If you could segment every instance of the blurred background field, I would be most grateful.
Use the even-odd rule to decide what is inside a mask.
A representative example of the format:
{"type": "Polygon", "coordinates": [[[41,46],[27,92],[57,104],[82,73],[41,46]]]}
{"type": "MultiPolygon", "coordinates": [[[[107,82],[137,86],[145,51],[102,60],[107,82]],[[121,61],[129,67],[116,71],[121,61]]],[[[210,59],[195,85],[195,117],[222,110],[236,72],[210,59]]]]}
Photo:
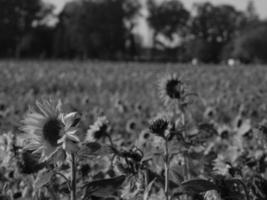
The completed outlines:
{"type": "Polygon", "coordinates": [[[203,65],[195,66],[171,63],[169,64],[153,63],[117,62],[47,61],[43,62],[33,61],[1,61],[0,66],[0,120],[1,132],[12,130],[18,131],[20,125],[20,121],[29,107],[29,105],[33,105],[36,100],[51,96],[62,99],[63,104],[68,106],[67,110],[82,112],[84,120],[86,118],[88,126],[94,121],[97,116],[104,114],[108,117],[119,133],[130,131],[127,127],[129,123],[133,123],[133,130],[137,133],[147,126],[148,121],[158,113],[164,110],[158,94],[157,81],[167,73],[176,73],[182,77],[199,96],[195,99],[195,103],[191,108],[195,122],[206,122],[211,119],[217,122],[225,124],[231,124],[236,117],[242,114],[242,117],[249,118],[254,122],[258,122],[266,117],[267,71],[266,66],[260,65],[234,66],[231,67],[222,65],[203,65]]]}

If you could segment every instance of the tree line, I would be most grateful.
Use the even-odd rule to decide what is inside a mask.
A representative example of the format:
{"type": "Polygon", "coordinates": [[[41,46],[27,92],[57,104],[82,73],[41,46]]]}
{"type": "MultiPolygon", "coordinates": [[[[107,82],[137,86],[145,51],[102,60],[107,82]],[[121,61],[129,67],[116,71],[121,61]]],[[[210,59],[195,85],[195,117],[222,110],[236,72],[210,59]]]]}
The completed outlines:
{"type": "Polygon", "coordinates": [[[255,9],[253,1],[248,2],[247,11],[240,11],[230,5],[214,5],[208,2],[195,4],[192,12],[189,12],[180,0],[169,0],[163,1],[147,0],[145,5],[137,0],[75,0],[67,3],[59,14],[54,15],[54,7],[39,0],[0,0],[0,58],[54,58],[105,59],[128,60],[165,60],[187,62],[194,59],[209,63],[217,63],[230,58],[237,59],[245,63],[255,62],[260,63],[267,62],[267,21],[260,20],[255,9]],[[142,35],[136,32],[139,20],[146,20],[151,30],[151,46],[144,46],[142,35]]]}

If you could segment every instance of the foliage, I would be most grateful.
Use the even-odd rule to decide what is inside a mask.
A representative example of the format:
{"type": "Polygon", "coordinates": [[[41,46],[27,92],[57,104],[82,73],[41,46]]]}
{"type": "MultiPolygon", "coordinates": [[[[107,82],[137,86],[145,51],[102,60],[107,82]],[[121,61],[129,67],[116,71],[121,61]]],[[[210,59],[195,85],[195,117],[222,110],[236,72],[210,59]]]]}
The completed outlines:
{"type": "Polygon", "coordinates": [[[35,25],[40,24],[51,12],[51,7],[43,4],[43,2],[38,0],[26,0],[28,1],[22,0],[0,0],[0,41],[1,47],[0,56],[15,56],[15,55],[19,56],[21,50],[16,46],[20,46],[18,44],[22,42],[23,38],[26,34],[31,32],[35,25]]]}
{"type": "Polygon", "coordinates": [[[144,2],[140,0],[90,0],[68,1],[60,13],[56,14],[53,5],[39,0],[0,0],[0,43],[1,47],[0,58],[35,58],[42,59],[53,58],[84,59],[88,58],[110,60],[147,60],[166,61],[218,63],[222,61],[232,63],[266,62],[266,56],[263,43],[259,51],[253,47],[263,40],[253,39],[259,35],[265,34],[261,24],[265,23],[257,14],[253,1],[248,1],[247,11],[240,11],[229,5],[214,5],[210,3],[202,3],[196,4],[192,13],[188,11],[180,0],[168,0],[164,1],[150,0],[144,2]],[[243,51],[242,46],[246,46],[247,50],[243,51]]]}
{"type": "Polygon", "coordinates": [[[60,16],[60,21],[58,25],[58,51],[56,55],[66,57],[80,55],[84,57],[96,57],[100,58],[111,57],[122,53],[125,49],[126,38],[129,31],[125,21],[131,21],[137,14],[140,8],[139,4],[135,1],[129,0],[125,1],[121,0],[107,1],[104,0],[100,1],[95,1],[87,1],[71,2],[66,5],[60,16]],[[65,48],[60,47],[61,44],[66,44],[65,48]],[[66,50],[70,55],[65,53],[66,50]]]}
{"type": "Polygon", "coordinates": [[[148,0],[148,5],[149,13],[148,22],[153,29],[154,31],[154,39],[155,41],[158,34],[161,34],[172,40],[173,36],[178,33],[183,33],[184,31],[190,16],[189,12],[185,9],[183,5],[180,1],[176,0],[163,1],[163,2],[159,4],[154,0],[150,0],[149,2],[148,0]]]}
{"type": "Polygon", "coordinates": [[[233,7],[229,5],[223,5],[215,6],[209,3],[196,4],[196,16],[193,17],[192,22],[190,28],[190,33],[193,35],[192,46],[189,46],[189,50],[194,51],[191,55],[205,62],[218,62],[220,59],[220,55],[223,47],[228,43],[236,36],[239,31],[246,23],[246,19],[243,13],[238,11],[233,7]],[[193,45],[196,49],[192,48],[193,45]]]}
{"type": "Polygon", "coordinates": [[[241,33],[235,41],[233,51],[233,56],[237,58],[238,58],[244,62],[266,62],[267,58],[266,59],[267,51],[267,42],[266,37],[263,36],[267,34],[267,24],[265,23],[261,23],[263,24],[256,25],[241,33]]]}

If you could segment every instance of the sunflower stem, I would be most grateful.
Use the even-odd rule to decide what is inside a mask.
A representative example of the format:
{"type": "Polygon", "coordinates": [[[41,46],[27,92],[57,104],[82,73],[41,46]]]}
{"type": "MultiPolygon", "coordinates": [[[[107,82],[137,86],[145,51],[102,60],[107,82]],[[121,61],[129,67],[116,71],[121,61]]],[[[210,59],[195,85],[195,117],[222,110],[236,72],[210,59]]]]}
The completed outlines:
{"type": "Polygon", "coordinates": [[[109,142],[112,147],[114,147],[114,144],[110,135],[107,134],[106,137],[107,137],[109,142]]]}
{"type": "MultiPolygon", "coordinates": [[[[179,105],[178,106],[181,113],[181,122],[184,129],[183,134],[183,138],[186,139],[187,135],[186,118],[186,113],[185,106],[183,106],[179,101],[179,105]]],[[[190,178],[190,174],[189,169],[190,171],[189,161],[188,154],[187,156],[188,150],[187,150],[183,153],[184,161],[184,181],[189,180],[190,178]]],[[[189,196],[187,195],[185,195],[183,199],[185,200],[189,200],[189,196]]]]}
{"type": "MultiPolygon", "coordinates": [[[[190,167],[189,165],[189,161],[188,156],[186,151],[184,154],[184,178],[185,180],[189,180],[190,179],[190,175],[189,171],[190,167]]],[[[186,113],[184,107],[180,106],[181,114],[182,126],[183,124],[184,129],[183,133],[183,137],[186,138],[187,134],[186,123],[186,113]]]]}
{"type": "Polygon", "coordinates": [[[76,200],[76,164],[75,155],[73,152],[71,155],[71,169],[72,173],[71,188],[71,200],[76,200]]]}
{"type": "Polygon", "coordinates": [[[168,142],[166,138],[165,140],[164,144],[165,142],[164,148],[165,152],[164,153],[164,161],[165,177],[165,189],[164,187],[165,196],[166,200],[169,200],[169,159],[168,146],[168,142]]]}

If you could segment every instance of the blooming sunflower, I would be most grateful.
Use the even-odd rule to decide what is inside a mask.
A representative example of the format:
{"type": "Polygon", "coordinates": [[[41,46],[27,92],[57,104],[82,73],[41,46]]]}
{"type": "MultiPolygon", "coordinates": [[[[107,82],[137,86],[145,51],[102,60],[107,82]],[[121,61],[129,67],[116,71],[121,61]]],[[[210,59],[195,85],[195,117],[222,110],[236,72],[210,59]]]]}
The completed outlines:
{"type": "MultiPolygon", "coordinates": [[[[23,125],[22,130],[27,133],[26,137],[28,138],[27,143],[25,148],[33,151],[33,153],[40,153],[41,155],[40,160],[44,161],[50,157],[57,150],[59,146],[60,140],[63,136],[68,135],[72,138],[74,137],[75,130],[72,126],[75,115],[72,113],[64,115],[61,108],[61,102],[49,99],[50,100],[45,100],[41,102],[40,101],[36,102],[36,109],[31,109],[26,115],[24,120],[22,121],[23,125]]],[[[77,140],[76,136],[74,140],[77,140]]]]}
{"type": "Polygon", "coordinates": [[[184,83],[181,80],[176,74],[171,74],[173,75],[167,75],[160,79],[159,84],[158,83],[159,89],[160,97],[163,101],[165,105],[168,105],[174,102],[175,101],[180,101],[184,97],[185,91],[184,83]]]}
{"type": "Polygon", "coordinates": [[[99,117],[93,125],[91,125],[87,131],[86,138],[85,140],[88,141],[95,141],[100,139],[108,135],[108,133],[110,130],[109,122],[105,116],[101,116],[103,117],[99,117]]]}

